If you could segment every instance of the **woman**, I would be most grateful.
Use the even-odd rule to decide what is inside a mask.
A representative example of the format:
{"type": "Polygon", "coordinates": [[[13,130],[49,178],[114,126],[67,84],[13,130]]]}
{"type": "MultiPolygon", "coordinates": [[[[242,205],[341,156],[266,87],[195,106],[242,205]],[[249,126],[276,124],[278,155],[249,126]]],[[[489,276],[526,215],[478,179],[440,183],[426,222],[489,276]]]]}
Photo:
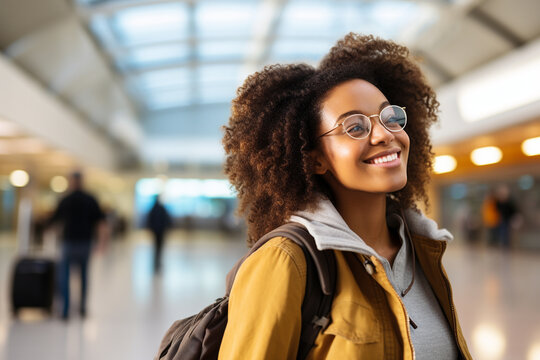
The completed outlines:
{"type": "MultiPolygon", "coordinates": [[[[470,358],[455,312],[449,283],[441,264],[441,257],[451,235],[421,214],[414,201],[426,199],[425,185],[429,179],[432,161],[428,129],[437,119],[438,102],[416,65],[410,60],[407,49],[392,42],[351,33],[334,46],[316,69],[306,65],[271,66],[249,77],[239,91],[232,108],[232,115],[224,137],[224,145],[227,155],[225,171],[238,191],[239,209],[247,218],[250,245],[269,231],[286,222],[293,221],[303,224],[314,238],[320,250],[334,249],[338,274],[330,325],[319,334],[307,358],[316,359],[447,359],[470,358]]],[[[229,300],[229,319],[220,350],[220,359],[296,359],[301,327],[301,307],[306,283],[306,263],[302,250],[287,238],[274,238],[246,260],[238,272],[229,300]]]]}

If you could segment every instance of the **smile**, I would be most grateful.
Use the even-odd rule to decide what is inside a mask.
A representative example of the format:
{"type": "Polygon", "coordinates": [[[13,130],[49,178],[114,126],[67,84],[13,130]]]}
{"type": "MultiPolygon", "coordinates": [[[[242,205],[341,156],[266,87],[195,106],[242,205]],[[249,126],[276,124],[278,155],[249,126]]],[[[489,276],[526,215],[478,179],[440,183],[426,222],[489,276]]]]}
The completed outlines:
{"type": "Polygon", "coordinates": [[[365,161],[366,163],[375,165],[379,165],[390,166],[397,165],[401,162],[399,160],[400,158],[400,152],[396,152],[391,154],[390,154],[370,159],[365,161]]]}

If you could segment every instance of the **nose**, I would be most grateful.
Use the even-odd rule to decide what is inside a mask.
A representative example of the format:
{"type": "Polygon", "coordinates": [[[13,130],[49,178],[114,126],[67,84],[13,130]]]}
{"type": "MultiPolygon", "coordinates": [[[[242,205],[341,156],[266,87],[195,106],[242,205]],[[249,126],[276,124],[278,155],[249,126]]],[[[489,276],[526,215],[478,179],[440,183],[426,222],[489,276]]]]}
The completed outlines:
{"type": "Polygon", "coordinates": [[[376,145],[380,143],[387,144],[391,142],[394,138],[394,134],[385,128],[382,124],[378,116],[375,118],[371,118],[371,122],[372,126],[370,137],[370,142],[372,145],[376,145]]]}

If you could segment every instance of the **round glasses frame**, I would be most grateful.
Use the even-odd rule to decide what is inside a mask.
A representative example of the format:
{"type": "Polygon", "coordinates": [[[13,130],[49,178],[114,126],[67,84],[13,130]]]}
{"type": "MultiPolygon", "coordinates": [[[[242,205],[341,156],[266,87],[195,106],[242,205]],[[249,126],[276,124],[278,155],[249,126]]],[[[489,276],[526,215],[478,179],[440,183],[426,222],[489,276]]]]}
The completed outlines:
{"type": "MultiPolygon", "coordinates": [[[[388,105],[381,110],[379,114],[376,114],[368,116],[360,113],[351,115],[347,117],[340,123],[331,129],[324,133],[318,136],[317,139],[327,135],[339,127],[344,125],[345,122],[350,118],[356,116],[362,116],[370,120],[374,117],[378,117],[380,124],[387,130],[394,133],[404,130],[407,123],[407,114],[404,107],[399,106],[395,105],[388,105]],[[381,121],[381,116],[383,112],[390,108],[394,109],[399,107],[403,112],[404,118],[404,122],[403,126],[398,129],[392,129],[386,126],[382,120],[381,121]]],[[[363,139],[367,137],[371,134],[372,127],[371,125],[371,121],[369,121],[370,126],[369,127],[369,131],[364,136],[360,137],[356,137],[352,135],[344,128],[344,132],[350,137],[354,139],[363,139]]]]}

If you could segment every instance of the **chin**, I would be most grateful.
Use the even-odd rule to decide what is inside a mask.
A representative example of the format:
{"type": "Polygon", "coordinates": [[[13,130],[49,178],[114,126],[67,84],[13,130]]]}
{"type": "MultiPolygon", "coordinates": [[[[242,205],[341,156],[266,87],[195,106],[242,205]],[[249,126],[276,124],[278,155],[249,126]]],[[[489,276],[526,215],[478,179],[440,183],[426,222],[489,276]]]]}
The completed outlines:
{"type": "Polygon", "coordinates": [[[389,193],[394,192],[401,190],[405,187],[407,183],[407,179],[403,179],[405,180],[392,184],[389,184],[388,188],[385,192],[389,193]]]}

